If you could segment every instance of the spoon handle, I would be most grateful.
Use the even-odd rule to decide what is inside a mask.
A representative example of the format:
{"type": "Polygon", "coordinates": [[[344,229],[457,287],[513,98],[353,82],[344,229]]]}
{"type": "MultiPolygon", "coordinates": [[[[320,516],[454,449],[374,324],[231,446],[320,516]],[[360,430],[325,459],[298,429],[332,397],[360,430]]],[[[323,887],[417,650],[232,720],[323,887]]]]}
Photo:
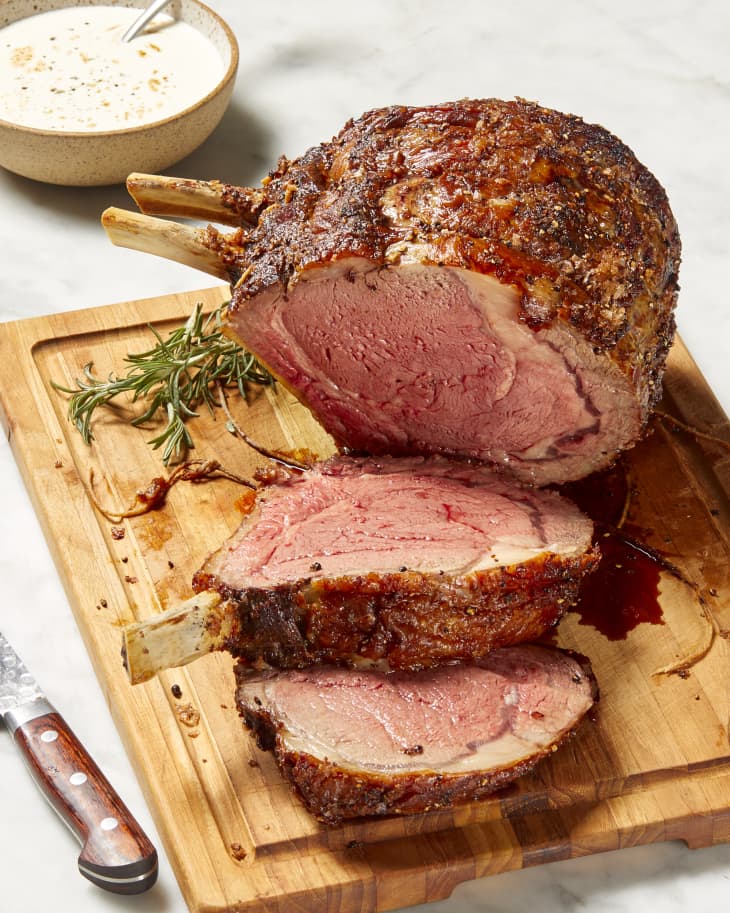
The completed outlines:
{"type": "Polygon", "coordinates": [[[125,33],[122,37],[122,42],[129,42],[145,27],[148,22],[170,2],[170,0],[154,0],[139,16],[125,33]]]}

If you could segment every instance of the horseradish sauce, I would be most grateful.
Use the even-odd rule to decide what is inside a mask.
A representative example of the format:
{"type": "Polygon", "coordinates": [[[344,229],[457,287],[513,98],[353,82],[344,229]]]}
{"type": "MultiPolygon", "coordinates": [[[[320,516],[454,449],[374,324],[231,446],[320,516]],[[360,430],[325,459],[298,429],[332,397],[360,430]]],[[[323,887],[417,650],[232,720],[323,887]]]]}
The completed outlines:
{"type": "Polygon", "coordinates": [[[100,132],[131,128],[161,120],[183,111],[213,90],[224,74],[225,64],[212,42],[189,24],[158,15],[132,42],[122,43],[122,36],[139,14],[139,9],[105,6],[78,6],[45,12],[13,22],[0,30],[0,118],[27,127],[68,132],[100,132]]]}

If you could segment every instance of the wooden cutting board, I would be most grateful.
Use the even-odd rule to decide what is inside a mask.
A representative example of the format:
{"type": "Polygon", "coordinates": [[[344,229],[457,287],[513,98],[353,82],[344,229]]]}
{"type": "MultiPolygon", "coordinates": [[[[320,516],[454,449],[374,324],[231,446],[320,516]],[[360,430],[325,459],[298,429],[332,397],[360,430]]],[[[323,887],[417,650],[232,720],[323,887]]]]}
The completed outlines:
{"type": "MultiPolygon", "coordinates": [[[[730,450],[659,422],[625,462],[635,490],[629,519],[681,572],[661,574],[661,624],[641,623],[623,639],[611,640],[572,613],[561,622],[558,641],[591,657],[602,695],[597,719],[534,773],[492,799],[429,815],[359,822],[329,830],[317,824],[291,795],[269,756],[256,750],[234,711],[231,659],[214,654],[138,687],[129,686],[120,662],[120,626],[151,615],[189,596],[193,570],[239,525],[241,488],[228,481],[176,485],[162,510],[112,525],[89,500],[91,469],[97,496],[106,507],[126,507],[153,477],[165,474],[158,455],[145,443],[154,433],[129,427],[127,406],[96,417],[94,446],[87,448],[66,418],[66,400],[51,387],[51,380],[69,385],[90,360],[98,377],[123,368],[124,355],[150,347],[149,322],[163,334],[180,325],[198,300],[210,309],[222,300],[216,289],[0,325],[0,398],[2,419],[114,718],[134,764],[186,901],[192,911],[326,911],[333,913],[388,909],[444,898],[463,880],[539,863],[631,845],[680,838],[693,848],[730,840],[729,645],[723,634],[730,628],[730,450]],[[655,674],[657,669],[707,651],[683,676],[655,674]]],[[[284,392],[260,389],[249,404],[235,400],[236,420],[265,447],[306,447],[325,457],[332,444],[306,410],[284,392]]],[[[681,420],[729,441],[728,421],[680,341],[671,352],[662,408],[681,420]]],[[[223,418],[204,415],[194,424],[198,459],[214,458],[244,476],[264,461],[228,434],[223,418]]]]}

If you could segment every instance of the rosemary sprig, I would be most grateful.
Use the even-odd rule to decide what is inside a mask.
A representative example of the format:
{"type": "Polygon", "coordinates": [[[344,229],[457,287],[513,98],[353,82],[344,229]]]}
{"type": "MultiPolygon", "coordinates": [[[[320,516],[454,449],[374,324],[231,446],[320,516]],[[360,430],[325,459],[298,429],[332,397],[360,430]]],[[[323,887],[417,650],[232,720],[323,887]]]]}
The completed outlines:
{"type": "Polygon", "coordinates": [[[200,406],[205,405],[212,414],[219,402],[217,391],[221,386],[235,385],[245,398],[245,383],[270,384],[274,380],[253,356],[223,334],[221,319],[224,304],[204,317],[201,304],[197,304],[185,324],[163,338],[154,327],[149,326],[157,341],[153,347],[139,354],[128,354],[125,359],[128,369],[121,377],[111,373],[106,380],[99,379],[92,372],[93,363],[88,363],[83,370],[84,377],[75,379],[76,389],[71,389],[52,382],[55,389],[70,395],[68,415],[88,445],[93,439],[92,418],[96,408],[108,405],[121,394],[130,394],[133,402],[144,401],[149,404],[143,413],[130,421],[133,426],[141,426],[149,422],[161,411],[167,418],[163,431],[149,441],[154,449],[162,448],[164,465],[181,460],[195,444],[186,424],[188,419],[196,417],[200,406]]]}

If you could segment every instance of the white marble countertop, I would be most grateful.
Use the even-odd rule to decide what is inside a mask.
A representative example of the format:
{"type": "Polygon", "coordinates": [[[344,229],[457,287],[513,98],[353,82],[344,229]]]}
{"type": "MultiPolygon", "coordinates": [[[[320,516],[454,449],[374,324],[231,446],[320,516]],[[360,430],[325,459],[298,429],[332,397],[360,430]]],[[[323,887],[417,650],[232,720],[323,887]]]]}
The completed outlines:
{"type": "MultiPolygon", "coordinates": [[[[257,183],[281,152],[293,156],[335,133],[347,118],[372,107],[394,103],[428,103],[468,96],[524,96],[603,124],[628,143],[665,185],[681,229],[684,248],[678,321],[680,332],[726,410],[730,410],[730,309],[724,292],[730,242],[730,7],[722,0],[567,0],[514,2],[371,0],[367,3],[210,0],[238,35],[243,56],[232,106],[212,139],[169,173],[243,183],[257,183]]],[[[127,205],[121,187],[80,190],[40,185],[0,170],[0,321],[209,286],[207,278],[186,268],[111,247],[99,225],[99,214],[108,204],[127,205]]],[[[0,576],[5,590],[0,624],[161,849],[139,787],[116,732],[7,442],[0,440],[0,576]]],[[[621,913],[638,909],[692,913],[724,909],[730,899],[730,866],[727,846],[690,851],[681,843],[625,850],[498,876],[459,886],[451,899],[428,907],[434,913],[464,911],[621,913]]],[[[185,913],[185,904],[163,852],[158,886],[138,898],[119,898],[95,889],[76,873],[77,845],[36,792],[5,732],[0,731],[0,908],[15,913],[100,913],[125,909],[145,913],[185,913]]]]}

